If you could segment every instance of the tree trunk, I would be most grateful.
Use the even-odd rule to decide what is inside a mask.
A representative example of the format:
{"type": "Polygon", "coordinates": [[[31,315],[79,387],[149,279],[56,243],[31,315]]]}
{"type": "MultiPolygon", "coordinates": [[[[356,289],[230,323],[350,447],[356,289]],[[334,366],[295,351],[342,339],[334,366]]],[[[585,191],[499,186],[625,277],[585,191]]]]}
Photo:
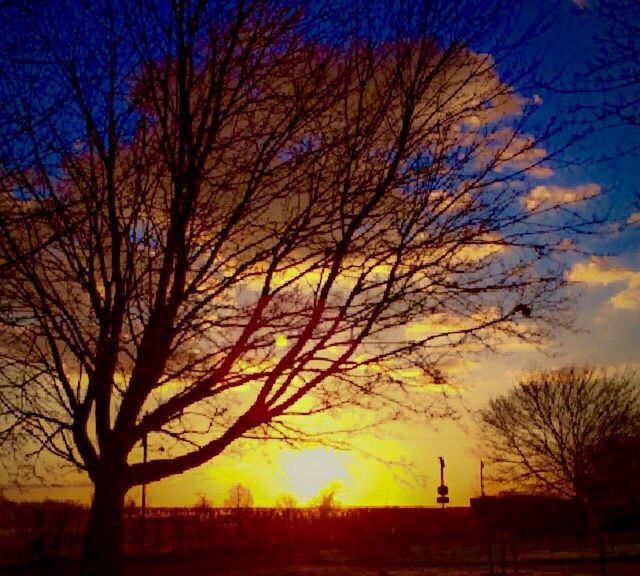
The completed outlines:
{"type": "Polygon", "coordinates": [[[84,543],[81,565],[81,576],[120,576],[123,571],[123,518],[125,490],[118,481],[115,473],[110,479],[107,475],[104,480],[96,482],[84,543]]]}

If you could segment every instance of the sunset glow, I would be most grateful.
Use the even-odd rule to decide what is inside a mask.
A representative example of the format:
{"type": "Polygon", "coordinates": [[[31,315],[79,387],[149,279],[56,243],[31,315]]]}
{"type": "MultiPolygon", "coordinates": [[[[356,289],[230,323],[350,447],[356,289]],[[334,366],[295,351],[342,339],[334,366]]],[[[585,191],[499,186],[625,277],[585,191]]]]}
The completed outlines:
{"type": "Polygon", "coordinates": [[[326,448],[316,448],[295,452],[284,451],[279,454],[279,459],[286,474],[291,491],[302,505],[313,504],[312,500],[324,490],[338,489],[349,484],[351,477],[348,471],[348,466],[354,463],[354,458],[349,454],[326,448]]]}
{"type": "Polygon", "coordinates": [[[426,2],[405,14],[403,4],[390,2],[387,13],[343,4],[344,22],[355,19],[351,33],[330,20],[319,24],[308,7],[288,19],[289,3],[271,0],[241,9],[233,3],[176,3],[175,9],[147,17],[136,2],[125,8],[113,38],[90,8],[66,19],[33,11],[28,22],[16,11],[15,29],[5,24],[5,54],[11,54],[8,38],[26,54],[4,60],[12,83],[0,91],[3,134],[0,157],[0,266],[0,377],[1,433],[9,464],[0,473],[0,489],[14,500],[70,499],[90,504],[99,478],[121,474],[127,497],[140,504],[143,484],[148,507],[223,505],[238,484],[250,491],[255,507],[270,507],[286,500],[302,507],[317,506],[328,493],[342,506],[435,506],[442,457],[451,506],[465,506],[480,493],[479,470],[484,437],[477,414],[494,398],[510,391],[525,373],[571,365],[640,368],[640,205],[637,149],[630,145],[638,129],[600,127],[583,137],[586,102],[572,92],[571,78],[588,78],[600,23],[580,19],[597,3],[566,0],[538,35],[507,50],[496,30],[509,37],[518,18],[523,32],[539,18],[530,2],[493,21],[480,2],[469,15],[454,2],[426,2]],[[178,50],[186,20],[193,17],[193,39],[178,50]],[[556,91],[527,77],[533,71],[558,83],[556,91]],[[64,66],[56,51],[82,59],[64,66]]]}
{"type": "Polygon", "coordinates": [[[0,1],[0,440],[0,571],[110,576],[147,574],[252,575],[322,574],[487,573],[547,574],[575,565],[604,575],[608,557],[620,567],[640,559],[640,329],[640,0],[545,0],[515,3],[484,0],[292,0],[132,2],[128,0],[20,2],[0,1]]]}

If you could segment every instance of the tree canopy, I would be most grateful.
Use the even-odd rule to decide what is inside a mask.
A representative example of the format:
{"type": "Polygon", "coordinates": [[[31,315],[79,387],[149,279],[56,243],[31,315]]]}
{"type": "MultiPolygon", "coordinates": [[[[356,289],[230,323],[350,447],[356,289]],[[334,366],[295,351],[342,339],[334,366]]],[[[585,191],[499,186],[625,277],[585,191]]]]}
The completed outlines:
{"type": "Polygon", "coordinates": [[[616,472],[605,465],[608,460],[612,462],[617,458],[606,448],[625,445],[640,432],[640,385],[636,374],[631,371],[610,372],[594,368],[569,367],[554,371],[535,372],[528,375],[510,392],[493,400],[480,414],[483,427],[482,448],[491,461],[491,476],[509,486],[538,490],[567,497],[575,497],[586,503],[598,498],[597,491],[602,491],[607,477],[614,479],[616,472]]]}
{"type": "MultiPolygon", "coordinates": [[[[102,1],[78,6],[65,1],[3,6],[0,172],[0,398],[2,447],[18,454],[52,453],[88,474],[95,486],[88,550],[106,557],[120,533],[118,518],[126,489],[202,465],[241,438],[305,439],[304,417],[345,408],[411,410],[431,417],[438,412],[434,394],[446,388],[442,359],[493,346],[503,337],[541,342],[567,309],[561,254],[592,223],[574,206],[592,193],[560,198],[539,182],[552,173],[545,139],[556,127],[535,124],[539,98],[524,91],[532,69],[517,61],[518,47],[544,20],[540,14],[523,23],[526,13],[478,2],[381,3],[376,11],[358,3],[301,3],[264,0],[229,2],[180,1],[173,3],[102,1]],[[144,438],[150,448],[148,462],[137,457],[135,449],[144,438]]],[[[90,568],[118,572],[114,564],[90,568]]]]}

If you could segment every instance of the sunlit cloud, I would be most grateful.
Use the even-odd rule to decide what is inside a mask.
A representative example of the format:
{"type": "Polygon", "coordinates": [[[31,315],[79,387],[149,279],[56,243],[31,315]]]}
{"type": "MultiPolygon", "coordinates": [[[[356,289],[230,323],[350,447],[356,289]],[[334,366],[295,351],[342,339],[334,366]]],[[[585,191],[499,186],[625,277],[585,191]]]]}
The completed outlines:
{"type": "Polygon", "coordinates": [[[508,339],[500,345],[500,351],[504,352],[506,351],[510,352],[531,351],[537,350],[541,346],[518,338],[513,337],[508,339]]]}
{"type": "Polygon", "coordinates": [[[542,185],[534,187],[527,196],[522,199],[523,205],[530,211],[534,211],[547,206],[552,207],[561,204],[570,204],[582,201],[597,196],[600,192],[600,185],[593,183],[574,187],[552,186],[542,185]]]}
{"type": "Polygon", "coordinates": [[[472,321],[468,319],[441,314],[438,314],[419,322],[414,322],[406,327],[405,332],[409,337],[419,339],[437,334],[462,330],[469,328],[473,325],[472,321]]]}
{"type": "Polygon", "coordinates": [[[478,152],[477,159],[479,165],[494,164],[496,173],[517,172],[523,172],[533,178],[540,179],[548,178],[554,175],[553,169],[545,164],[545,159],[549,156],[548,152],[544,147],[537,145],[534,137],[528,134],[516,133],[512,127],[502,127],[490,135],[478,152]]]}
{"type": "Polygon", "coordinates": [[[639,224],[640,222],[640,212],[635,212],[631,214],[627,220],[627,224],[639,224]]]}
{"type": "Polygon", "coordinates": [[[477,244],[462,246],[456,253],[453,261],[457,263],[466,262],[479,262],[487,258],[505,250],[504,242],[501,236],[496,233],[488,233],[477,239],[477,244]]]}
{"type": "Polygon", "coordinates": [[[558,245],[558,250],[569,251],[575,249],[575,245],[572,239],[568,238],[563,238],[558,245]]]}
{"type": "Polygon", "coordinates": [[[616,309],[631,310],[640,310],[640,272],[627,268],[616,266],[606,259],[593,257],[587,262],[580,262],[574,265],[567,275],[569,281],[598,286],[623,285],[622,289],[614,294],[609,300],[610,304],[616,309]]]}

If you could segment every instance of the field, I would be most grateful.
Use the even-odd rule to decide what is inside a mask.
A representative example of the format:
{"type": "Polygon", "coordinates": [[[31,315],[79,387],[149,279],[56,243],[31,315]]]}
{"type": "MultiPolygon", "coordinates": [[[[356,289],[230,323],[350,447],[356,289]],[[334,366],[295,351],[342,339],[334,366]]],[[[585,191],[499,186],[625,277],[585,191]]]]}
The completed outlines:
{"type": "MultiPolygon", "coordinates": [[[[319,510],[238,509],[151,509],[143,525],[136,511],[127,516],[125,524],[126,576],[336,576],[523,576],[602,576],[604,557],[607,576],[640,576],[640,532],[636,526],[601,534],[586,526],[580,525],[563,503],[536,501],[534,506],[522,508],[526,502],[518,501],[519,509],[502,509],[488,517],[478,516],[469,508],[432,509],[424,508],[348,509],[319,510]]],[[[81,507],[45,503],[41,504],[5,506],[0,538],[0,573],[12,576],[73,576],[77,571],[87,511],[81,507]]]]}

